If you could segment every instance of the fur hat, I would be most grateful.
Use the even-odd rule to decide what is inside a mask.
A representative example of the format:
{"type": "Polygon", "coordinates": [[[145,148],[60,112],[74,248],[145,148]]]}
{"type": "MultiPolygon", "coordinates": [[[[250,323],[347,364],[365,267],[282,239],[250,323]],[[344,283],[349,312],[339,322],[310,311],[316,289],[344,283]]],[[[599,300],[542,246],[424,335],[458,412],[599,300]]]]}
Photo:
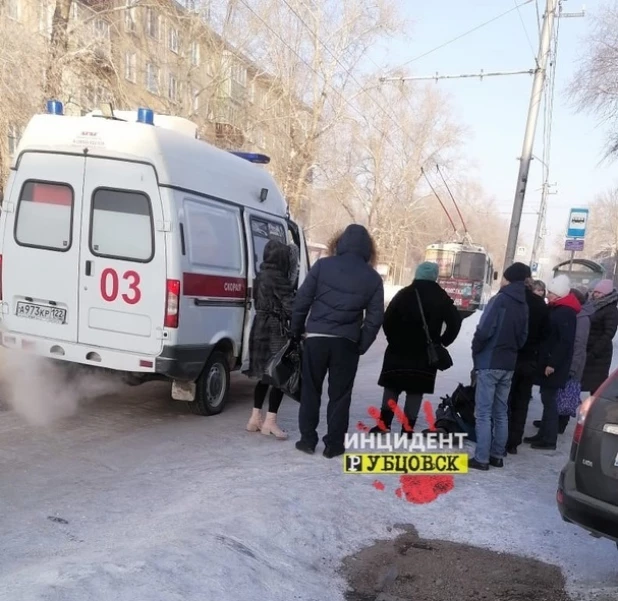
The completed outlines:
{"type": "Polygon", "coordinates": [[[547,286],[547,292],[555,295],[559,298],[564,298],[570,293],[571,289],[571,285],[568,276],[561,274],[551,280],[547,286]]]}

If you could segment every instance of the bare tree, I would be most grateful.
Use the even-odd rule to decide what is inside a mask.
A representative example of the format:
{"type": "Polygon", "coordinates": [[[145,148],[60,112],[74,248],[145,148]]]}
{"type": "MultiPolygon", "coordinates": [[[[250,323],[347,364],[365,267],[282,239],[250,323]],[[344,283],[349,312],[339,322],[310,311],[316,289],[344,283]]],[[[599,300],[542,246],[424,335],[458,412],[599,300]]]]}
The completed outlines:
{"type": "Polygon", "coordinates": [[[618,113],[618,2],[614,2],[600,8],[598,13],[592,17],[593,21],[591,30],[587,42],[587,48],[580,60],[580,65],[574,76],[570,85],[570,94],[579,110],[590,112],[598,116],[599,120],[610,127],[610,135],[608,143],[608,154],[615,154],[618,150],[618,121],[616,117],[618,113]]]}

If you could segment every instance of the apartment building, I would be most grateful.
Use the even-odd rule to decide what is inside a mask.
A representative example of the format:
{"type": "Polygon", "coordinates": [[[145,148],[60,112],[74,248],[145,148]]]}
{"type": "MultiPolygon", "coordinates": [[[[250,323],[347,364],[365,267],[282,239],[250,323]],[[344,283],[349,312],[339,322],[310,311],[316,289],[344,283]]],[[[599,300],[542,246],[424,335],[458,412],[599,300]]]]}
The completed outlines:
{"type": "Polygon", "coordinates": [[[60,96],[68,113],[83,114],[109,101],[118,109],[146,106],[160,112],[187,117],[198,124],[200,137],[223,148],[234,148],[265,152],[273,157],[273,168],[280,177],[290,172],[285,158],[292,155],[289,146],[298,135],[298,127],[291,133],[292,122],[309,116],[309,109],[291,98],[274,78],[216,34],[208,24],[208,14],[194,9],[192,1],[152,0],[5,0],[4,9],[0,9],[0,27],[5,39],[16,40],[9,57],[2,57],[5,85],[0,91],[5,106],[8,97],[13,108],[0,121],[0,134],[5,142],[0,147],[3,165],[16,147],[21,130],[31,114],[42,109],[52,47],[64,38],[58,35],[58,28],[66,30],[66,45],[56,58],[62,65],[60,96]],[[66,25],[53,19],[57,1],[71,7],[66,25]],[[290,106],[295,111],[294,120],[290,115],[290,106]],[[26,80],[29,84],[24,90],[20,87],[26,80]],[[7,84],[14,77],[16,82],[7,84]]]}

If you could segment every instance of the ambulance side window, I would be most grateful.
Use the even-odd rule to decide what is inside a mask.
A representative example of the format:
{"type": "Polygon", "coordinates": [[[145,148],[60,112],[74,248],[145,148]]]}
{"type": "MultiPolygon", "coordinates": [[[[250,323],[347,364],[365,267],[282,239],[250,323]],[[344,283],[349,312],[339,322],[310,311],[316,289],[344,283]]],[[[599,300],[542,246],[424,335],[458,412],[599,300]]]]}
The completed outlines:
{"type": "Polygon", "coordinates": [[[25,182],[22,188],[17,209],[14,234],[15,239],[18,245],[65,252],[70,249],[72,242],[72,226],[74,195],[72,187],[66,184],[37,181],[30,180],[25,182]]]}
{"type": "Polygon", "coordinates": [[[263,219],[251,217],[251,225],[254,255],[255,274],[258,273],[263,259],[263,255],[265,247],[269,240],[273,239],[281,242],[287,245],[286,230],[282,224],[263,219]]]}
{"type": "Polygon", "coordinates": [[[94,191],[92,200],[90,238],[90,251],[97,256],[148,263],[154,257],[154,234],[152,213],[150,199],[146,194],[139,192],[106,188],[100,188],[94,191]]]}
{"type": "Polygon", "coordinates": [[[189,257],[191,264],[208,269],[212,269],[223,272],[237,274],[242,271],[243,265],[242,243],[240,236],[240,215],[239,210],[219,203],[218,205],[185,199],[184,204],[186,217],[185,222],[187,228],[189,257]]]}

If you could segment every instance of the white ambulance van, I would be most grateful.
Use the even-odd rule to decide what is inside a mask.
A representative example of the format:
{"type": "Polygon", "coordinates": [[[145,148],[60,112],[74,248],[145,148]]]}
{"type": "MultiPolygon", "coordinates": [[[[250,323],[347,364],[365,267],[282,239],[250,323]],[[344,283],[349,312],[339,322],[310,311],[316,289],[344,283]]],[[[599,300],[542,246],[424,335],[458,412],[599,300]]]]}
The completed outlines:
{"type": "Polygon", "coordinates": [[[272,177],[258,163],[268,163],[268,156],[226,152],[198,139],[194,123],[143,109],[133,112],[99,112],[80,117],[64,116],[61,102],[49,101],[48,113],[32,117],[16,152],[5,194],[0,222],[1,313],[2,346],[65,362],[120,372],[133,384],[155,379],[172,380],[172,398],[187,401],[194,412],[201,415],[220,414],[228,398],[231,371],[247,365],[249,333],[253,316],[253,288],[265,245],[271,238],[300,247],[300,283],[307,273],[309,259],[303,232],[290,218],[286,202],[272,177]]]}

